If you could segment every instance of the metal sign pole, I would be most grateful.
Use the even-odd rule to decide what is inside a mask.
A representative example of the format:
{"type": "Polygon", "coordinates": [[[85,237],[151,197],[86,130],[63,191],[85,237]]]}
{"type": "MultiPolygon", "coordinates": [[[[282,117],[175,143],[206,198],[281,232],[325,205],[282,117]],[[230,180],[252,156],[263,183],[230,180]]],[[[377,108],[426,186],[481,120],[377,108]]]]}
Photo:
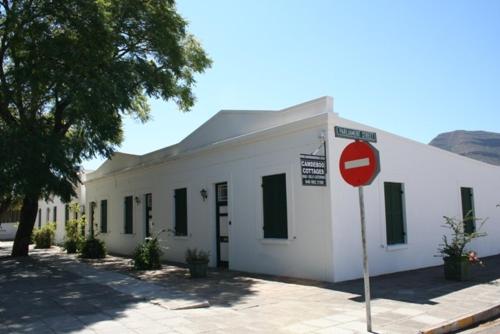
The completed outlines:
{"type": "Polygon", "coordinates": [[[361,230],[363,253],[363,258],[364,280],[364,292],[366,308],[366,313],[367,331],[371,332],[372,327],[371,320],[370,293],[370,286],[368,266],[368,260],[366,242],[366,229],[365,218],[364,197],[363,186],[358,187],[359,193],[360,214],[361,220],[361,230]]]}

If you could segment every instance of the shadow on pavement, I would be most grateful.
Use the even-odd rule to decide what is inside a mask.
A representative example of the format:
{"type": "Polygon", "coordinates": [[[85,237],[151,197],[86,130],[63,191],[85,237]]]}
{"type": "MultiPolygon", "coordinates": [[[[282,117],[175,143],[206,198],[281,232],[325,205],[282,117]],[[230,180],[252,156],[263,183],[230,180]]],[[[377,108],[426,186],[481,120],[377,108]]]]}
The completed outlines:
{"type": "MultiPolygon", "coordinates": [[[[500,283],[494,281],[500,279],[500,255],[493,256],[482,258],[486,266],[475,265],[471,266],[471,280],[461,282],[444,280],[443,266],[437,266],[414,270],[383,275],[370,278],[371,292],[371,299],[385,299],[420,304],[424,304],[433,305],[437,303],[433,300],[439,297],[480,284],[492,284],[500,287],[500,283]]],[[[337,283],[322,282],[264,275],[256,275],[248,274],[249,277],[255,277],[288,283],[300,284],[319,287],[331,290],[344,292],[357,295],[356,297],[349,299],[356,302],[364,302],[364,287],[363,280],[359,279],[337,283]]]]}
{"type": "MultiPolygon", "coordinates": [[[[433,305],[437,303],[433,299],[479,284],[491,284],[500,285],[499,283],[494,281],[500,278],[500,255],[487,257],[482,259],[485,263],[484,267],[477,265],[471,266],[471,280],[462,282],[454,281],[449,281],[444,279],[443,266],[438,266],[415,270],[379,276],[371,278],[371,287],[372,299],[380,298],[420,304],[426,304],[433,305]]],[[[360,296],[350,299],[359,302],[364,302],[363,291],[363,280],[350,281],[334,284],[330,288],[337,290],[358,294],[360,296]]]]}
{"type": "MultiPolygon", "coordinates": [[[[136,317],[143,312],[142,323],[146,323],[151,309],[155,312],[163,313],[183,311],[171,311],[149,303],[143,298],[139,298],[99,283],[90,277],[83,278],[76,273],[62,269],[66,265],[71,265],[75,260],[71,258],[61,258],[56,262],[45,262],[43,254],[38,254],[35,250],[32,257],[16,258],[5,256],[0,257],[0,333],[70,333],[90,328],[97,332],[113,329],[120,332],[115,321],[129,320],[131,313],[135,313],[136,317]],[[102,327],[94,328],[95,324],[102,327]]],[[[217,283],[217,273],[212,273],[209,280],[196,281],[186,278],[186,269],[178,268],[169,273],[171,277],[177,277],[179,286],[171,285],[169,291],[187,301],[199,299],[200,295],[209,295],[211,305],[229,305],[252,293],[251,288],[252,280],[237,276],[232,280],[217,283]]],[[[125,285],[130,283],[130,278],[123,276],[125,285]]],[[[1,253],[6,255],[6,248],[1,253]]]]}
{"type": "MultiPolygon", "coordinates": [[[[206,298],[213,305],[230,306],[241,300],[244,296],[253,294],[252,287],[256,279],[318,287],[335,291],[339,291],[357,295],[349,300],[357,302],[364,302],[363,292],[364,288],[362,279],[336,283],[323,282],[310,280],[216,269],[211,270],[208,278],[195,280],[189,279],[188,270],[180,264],[174,263],[167,264],[162,271],[139,272],[124,268],[124,258],[111,257],[106,263],[100,262],[93,265],[121,272],[127,271],[131,275],[140,279],[156,282],[162,285],[174,286],[180,291],[206,298]]],[[[479,284],[500,284],[494,280],[500,279],[500,255],[482,258],[486,266],[475,265],[471,267],[471,280],[462,282],[444,280],[443,267],[438,266],[378,276],[370,278],[372,299],[385,299],[420,304],[434,305],[436,298],[479,284]]]]}
{"type": "Polygon", "coordinates": [[[110,318],[115,319],[120,317],[122,311],[141,301],[133,297],[121,294],[110,288],[102,285],[80,280],[80,276],[58,269],[42,265],[30,257],[16,258],[2,257],[0,261],[1,270],[0,275],[0,327],[0,332],[27,332],[38,333],[68,332],[80,330],[97,321],[101,321],[110,318]]]}

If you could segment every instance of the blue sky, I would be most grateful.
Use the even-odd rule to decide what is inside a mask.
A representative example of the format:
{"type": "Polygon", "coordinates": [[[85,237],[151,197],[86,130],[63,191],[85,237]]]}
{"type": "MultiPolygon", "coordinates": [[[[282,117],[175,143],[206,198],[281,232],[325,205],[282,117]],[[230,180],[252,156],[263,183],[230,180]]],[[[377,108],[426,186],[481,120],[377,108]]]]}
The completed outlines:
{"type": "MultiPolygon", "coordinates": [[[[189,113],[181,113],[172,102],[152,101],[152,120],[146,124],[130,119],[124,121],[125,139],[118,151],[140,154],[174,144],[182,139],[221,109],[279,109],[326,95],[334,96],[335,111],[341,116],[373,126],[426,143],[439,133],[459,129],[500,132],[500,1],[417,1],[251,0],[217,0],[207,1],[186,0],[177,2],[178,11],[190,22],[189,29],[201,42],[213,61],[213,67],[198,77],[195,92],[197,103],[189,113]]],[[[95,169],[103,162],[102,158],[83,163],[86,169],[95,169]]]]}

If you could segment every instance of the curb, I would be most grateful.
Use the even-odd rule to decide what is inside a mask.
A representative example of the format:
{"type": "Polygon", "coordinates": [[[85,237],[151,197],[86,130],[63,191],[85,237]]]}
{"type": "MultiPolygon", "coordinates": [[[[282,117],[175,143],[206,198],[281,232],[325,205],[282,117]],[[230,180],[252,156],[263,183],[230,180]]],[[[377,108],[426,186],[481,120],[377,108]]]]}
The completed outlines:
{"type": "Polygon", "coordinates": [[[484,321],[489,320],[499,315],[500,315],[500,304],[496,304],[480,311],[464,315],[448,321],[446,321],[428,328],[419,331],[419,334],[443,334],[467,328],[484,321]]]}
{"type": "Polygon", "coordinates": [[[194,302],[190,303],[188,302],[180,303],[177,305],[173,306],[161,299],[154,299],[149,301],[150,303],[164,308],[170,310],[188,310],[192,309],[209,308],[210,304],[207,300],[199,302],[194,302]]]}

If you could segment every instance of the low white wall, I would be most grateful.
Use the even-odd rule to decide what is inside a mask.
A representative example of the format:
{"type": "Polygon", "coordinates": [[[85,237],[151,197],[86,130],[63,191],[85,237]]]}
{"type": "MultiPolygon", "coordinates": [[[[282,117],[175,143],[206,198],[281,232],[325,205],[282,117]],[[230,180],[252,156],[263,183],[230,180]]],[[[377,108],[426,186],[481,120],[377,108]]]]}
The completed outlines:
{"type": "Polygon", "coordinates": [[[14,240],[17,229],[18,224],[17,222],[15,223],[1,223],[0,226],[0,240],[14,240]]]}

